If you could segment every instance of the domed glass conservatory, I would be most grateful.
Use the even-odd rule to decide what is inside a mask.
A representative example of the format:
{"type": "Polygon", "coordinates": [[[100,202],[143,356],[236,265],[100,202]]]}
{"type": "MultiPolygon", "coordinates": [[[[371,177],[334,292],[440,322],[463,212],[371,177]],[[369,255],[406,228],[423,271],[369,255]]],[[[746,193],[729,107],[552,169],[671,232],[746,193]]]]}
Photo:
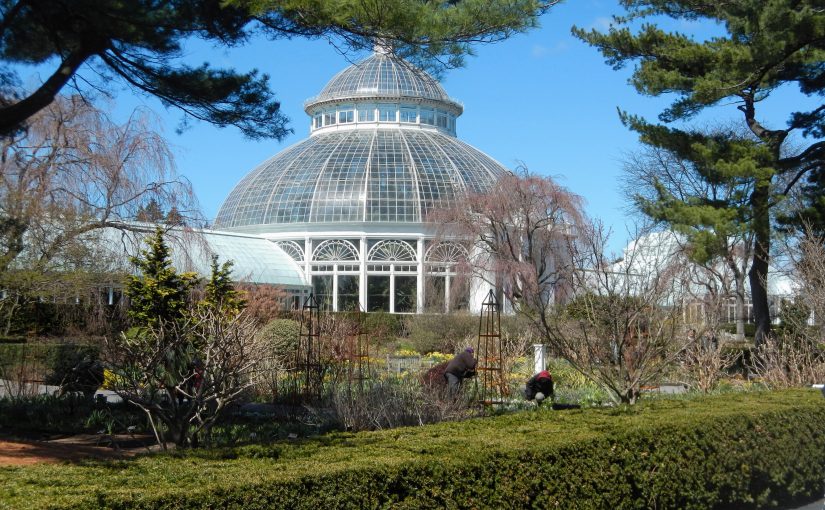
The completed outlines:
{"type": "MultiPolygon", "coordinates": [[[[336,74],[318,95],[304,103],[311,121],[310,136],[262,163],[239,182],[219,209],[214,229],[259,235],[275,243],[301,266],[322,308],[338,311],[357,309],[403,313],[466,307],[472,300],[469,285],[457,286],[453,266],[465,249],[458,243],[435,242],[426,220],[430,212],[453,203],[464,194],[488,191],[507,168],[456,137],[456,121],[463,111],[462,105],[449,97],[437,81],[423,71],[380,49],[365,60],[336,74]]],[[[477,288],[472,294],[487,292],[477,288]]]]}

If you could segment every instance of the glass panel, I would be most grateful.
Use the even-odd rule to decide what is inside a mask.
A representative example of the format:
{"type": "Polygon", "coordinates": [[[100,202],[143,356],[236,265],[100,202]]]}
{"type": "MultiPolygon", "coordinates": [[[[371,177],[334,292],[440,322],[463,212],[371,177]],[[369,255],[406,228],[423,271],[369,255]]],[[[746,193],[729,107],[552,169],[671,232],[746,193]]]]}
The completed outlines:
{"type": "Polygon", "coordinates": [[[416,312],[417,276],[395,276],[395,312],[402,313],[416,312]]]}
{"type": "Polygon", "coordinates": [[[338,311],[359,311],[359,276],[355,275],[338,275],[338,311]]]}
{"type": "Polygon", "coordinates": [[[439,113],[437,117],[437,126],[442,128],[447,129],[448,125],[448,119],[446,115],[439,113]]]}
{"type": "Polygon", "coordinates": [[[349,123],[354,122],[354,110],[347,110],[345,111],[339,111],[338,116],[339,123],[349,123]]]}
{"type": "Polygon", "coordinates": [[[403,108],[400,111],[400,121],[404,123],[416,123],[417,119],[417,115],[416,110],[403,108]]]}
{"type": "Polygon", "coordinates": [[[312,278],[314,295],[320,310],[332,310],[333,286],[333,275],[314,275],[312,278]]]}
{"type": "Polygon", "coordinates": [[[359,108],[358,113],[358,122],[373,122],[375,118],[375,109],[372,107],[365,107],[363,108],[359,108]]]}
{"type": "Polygon", "coordinates": [[[425,311],[435,313],[441,313],[445,311],[445,290],[446,292],[445,282],[446,278],[442,276],[427,276],[425,280],[425,311]]]}
{"type": "Polygon", "coordinates": [[[450,310],[468,310],[469,308],[470,291],[469,278],[450,277],[450,301],[449,306],[450,310]]]}
{"type": "Polygon", "coordinates": [[[333,125],[336,123],[336,119],[335,112],[328,112],[324,114],[324,125],[333,125]]]}
{"type": "Polygon", "coordinates": [[[393,105],[388,106],[379,106],[379,121],[384,122],[395,122],[397,117],[396,116],[397,108],[393,105]]]}
{"type": "Polygon", "coordinates": [[[433,110],[422,109],[420,112],[420,124],[435,125],[435,118],[433,110]]]}
{"type": "Polygon", "coordinates": [[[390,287],[390,276],[368,276],[368,311],[382,311],[389,312],[390,299],[389,295],[390,287]]]}

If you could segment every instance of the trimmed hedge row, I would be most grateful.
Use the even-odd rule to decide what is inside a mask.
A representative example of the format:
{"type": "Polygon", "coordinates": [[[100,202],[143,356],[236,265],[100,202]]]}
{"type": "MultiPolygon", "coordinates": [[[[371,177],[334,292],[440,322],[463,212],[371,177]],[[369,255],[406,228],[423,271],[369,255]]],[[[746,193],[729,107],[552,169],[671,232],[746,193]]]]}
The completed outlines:
{"type": "Polygon", "coordinates": [[[247,509],[402,508],[764,508],[812,498],[822,494],[825,474],[825,401],[818,392],[797,390],[653,401],[630,408],[560,411],[543,410],[425,427],[356,434],[340,434],[299,442],[225,450],[191,451],[106,464],[44,466],[0,469],[0,507],[17,508],[127,508],[152,509],[227,508],[247,509]]]}

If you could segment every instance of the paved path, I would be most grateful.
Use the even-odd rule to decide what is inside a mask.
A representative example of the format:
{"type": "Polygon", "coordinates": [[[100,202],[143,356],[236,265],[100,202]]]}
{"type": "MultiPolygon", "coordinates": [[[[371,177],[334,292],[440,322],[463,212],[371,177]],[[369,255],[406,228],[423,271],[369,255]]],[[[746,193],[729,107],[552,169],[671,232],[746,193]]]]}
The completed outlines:
{"type": "MultiPolygon", "coordinates": [[[[36,383],[23,383],[22,386],[17,383],[11,381],[0,379],[0,398],[11,396],[56,395],[60,387],[36,383]]],[[[95,393],[95,398],[105,398],[108,403],[119,403],[123,400],[112,391],[108,390],[97,390],[95,393]]]]}
{"type": "Polygon", "coordinates": [[[792,509],[787,510],[825,510],[825,498],[818,501],[805,505],[801,507],[797,507],[792,509]]]}

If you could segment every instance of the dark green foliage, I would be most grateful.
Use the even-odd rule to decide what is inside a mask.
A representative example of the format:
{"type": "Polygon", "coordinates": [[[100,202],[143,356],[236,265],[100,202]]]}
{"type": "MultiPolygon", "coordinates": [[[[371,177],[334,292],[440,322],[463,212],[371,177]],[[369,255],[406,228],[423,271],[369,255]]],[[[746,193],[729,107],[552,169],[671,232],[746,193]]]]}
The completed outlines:
{"type": "Polygon", "coordinates": [[[188,116],[222,126],[237,126],[247,137],[282,137],[289,133],[280,106],[269,89],[268,78],[255,70],[245,73],[211,67],[208,63],[193,66],[185,63],[184,43],[194,38],[225,47],[241,45],[258,31],[271,38],[328,37],[347,49],[369,49],[377,37],[394,41],[401,53],[429,63],[439,62],[439,57],[457,65],[472,43],[496,41],[534,26],[537,17],[553,3],[539,0],[464,0],[440,2],[398,0],[377,2],[323,1],[304,0],[269,2],[206,0],[71,0],[44,0],[33,2],[5,0],[0,2],[0,89],[3,101],[0,110],[0,133],[6,134],[21,127],[32,115],[50,103],[69,81],[81,88],[84,79],[73,79],[77,73],[91,82],[90,89],[105,88],[117,77],[136,90],[159,98],[165,105],[179,108],[188,116]],[[33,93],[24,94],[18,84],[18,64],[51,65],[54,70],[33,93]],[[89,65],[93,72],[86,72],[83,65],[89,65]]]}
{"type": "Polygon", "coordinates": [[[211,270],[210,277],[204,288],[204,295],[199,305],[206,306],[230,314],[236,314],[245,308],[246,303],[239,293],[234,287],[231,276],[233,261],[227,261],[222,264],[218,264],[218,256],[214,255],[211,262],[211,270]]]}
{"type": "Polygon", "coordinates": [[[692,509],[763,508],[787,505],[822,495],[825,464],[825,405],[819,392],[797,390],[784,392],[719,395],[688,400],[662,400],[608,410],[536,411],[422,427],[353,434],[336,434],[305,441],[281,443],[271,447],[251,447],[140,458],[131,462],[78,466],[38,466],[6,471],[0,491],[0,502],[15,508],[107,508],[111,509],[256,508],[316,509],[321,508],[581,508],[669,508],[692,509]]]}
{"type": "Polygon", "coordinates": [[[183,319],[189,293],[197,282],[197,277],[192,273],[178,273],[172,265],[169,248],[165,242],[163,232],[159,227],[152,237],[148,239],[148,249],[142,251],[142,257],[135,257],[131,260],[138,270],[138,275],[130,275],[127,279],[126,294],[130,301],[128,315],[136,327],[154,327],[173,324],[183,319]]]}
{"type": "MultiPolygon", "coordinates": [[[[135,427],[131,430],[141,430],[145,422],[145,417],[128,404],[106,404],[93,401],[81,395],[73,394],[59,395],[41,395],[11,398],[0,398],[0,427],[7,433],[29,436],[36,434],[50,434],[95,433],[103,429],[110,433],[126,433],[128,427],[135,427]]],[[[0,500],[0,509],[4,504],[0,500]]]]}
{"type": "Polygon", "coordinates": [[[768,267],[771,251],[772,222],[777,218],[776,206],[803,183],[802,196],[813,211],[800,213],[814,220],[821,215],[824,188],[820,185],[825,159],[825,105],[820,104],[825,84],[821,65],[825,58],[825,14],[818,0],[742,0],[734,2],[697,2],[693,0],[622,0],[630,15],[617,21],[618,26],[605,33],[574,28],[575,35],[599,49],[614,69],[635,62],[631,82],[641,94],[656,96],[670,94],[675,100],[658,116],[664,123],[687,120],[708,107],[734,105],[742,114],[742,132],[749,131],[748,136],[675,129],[624,114],[621,120],[639,134],[643,143],[665,151],[694,166],[705,191],[688,196],[675,196],[662,187],[655,198],[641,204],[641,209],[650,216],[692,236],[700,259],[714,255],[727,237],[744,232],[753,237],[754,247],[749,275],[758,342],[770,331],[771,323],[767,292],[768,267]],[[760,107],[773,91],[788,86],[814,101],[795,101],[800,110],[786,112],[784,127],[769,126],[760,107]],[[703,41],[677,32],[666,32],[652,22],[640,23],[663,16],[676,20],[715,23],[726,33],[703,41]],[[707,190],[720,183],[738,191],[722,198],[707,190]]]}
{"type": "Polygon", "coordinates": [[[96,346],[65,344],[54,345],[49,355],[49,363],[52,372],[46,376],[45,384],[60,386],[62,392],[73,392],[78,391],[89,397],[94,394],[103,382],[104,367],[100,360],[100,349],[96,346]]]}
{"type": "Polygon", "coordinates": [[[811,314],[811,308],[802,302],[795,302],[785,301],[782,306],[779,313],[780,325],[776,334],[792,337],[806,333],[808,328],[807,322],[811,314]]]}
{"type": "MultiPolygon", "coordinates": [[[[744,326],[744,332],[745,336],[752,339],[754,337],[756,330],[756,325],[752,323],[746,323],[744,326]]],[[[721,330],[731,334],[736,334],[736,323],[726,323],[719,326],[721,330]]]]}
{"type": "Polygon", "coordinates": [[[15,380],[27,380],[39,382],[51,385],[62,386],[64,391],[81,391],[87,394],[92,393],[103,383],[103,368],[99,361],[100,351],[98,346],[67,343],[23,343],[0,343],[0,379],[15,380]]]}

